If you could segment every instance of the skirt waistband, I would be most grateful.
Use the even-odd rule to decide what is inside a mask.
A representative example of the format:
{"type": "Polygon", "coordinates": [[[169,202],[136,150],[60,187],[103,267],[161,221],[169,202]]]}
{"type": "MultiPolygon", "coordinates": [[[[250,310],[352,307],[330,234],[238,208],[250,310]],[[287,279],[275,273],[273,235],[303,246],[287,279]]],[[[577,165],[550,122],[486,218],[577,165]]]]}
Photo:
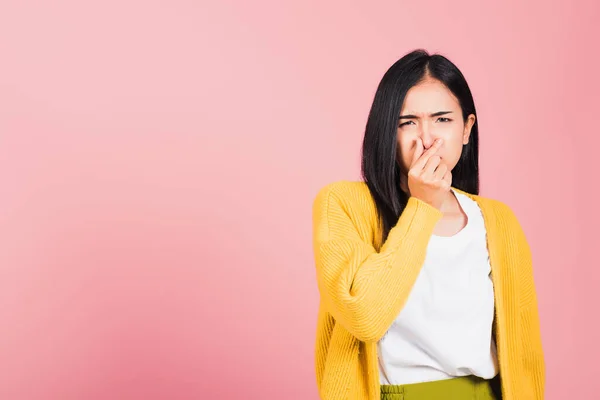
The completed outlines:
{"type": "Polygon", "coordinates": [[[401,385],[381,385],[381,400],[432,400],[436,399],[485,400],[497,400],[492,389],[491,381],[473,376],[467,376],[435,381],[401,385]]]}

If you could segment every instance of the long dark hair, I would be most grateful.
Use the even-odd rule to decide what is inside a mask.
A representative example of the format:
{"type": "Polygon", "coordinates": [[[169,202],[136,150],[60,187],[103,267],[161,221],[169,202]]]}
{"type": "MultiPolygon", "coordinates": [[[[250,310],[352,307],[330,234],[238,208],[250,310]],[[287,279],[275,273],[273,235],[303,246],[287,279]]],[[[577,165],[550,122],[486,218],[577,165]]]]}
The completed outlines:
{"type": "MultiPolygon", "coordinates": [[[[460,103],[464,121],[471,114],[476,114],[473,98],[465,78],[458,68],[444,56],[437,54],[431,55],[424,50],[415,50],[406,55],[393,64],[384,75],[377,89],[367,121],[362,149],[362,176],[370,191],[375,203],[382,232],[382,243],[386,240],[390,230],[396,224],[408,201],[408,195],[400,187],[400,177],[401,171],[397,161],[397,132],[401,108],[408,90],[423,80],[426,74],[443,83],[456,97],[460,103]]],[[[478,141],[478,124],[477,117],[472,128],[468,144],[463,146],[461,157],[452,172],[452,186],[472,194],[479,194],[478,141]]]]}

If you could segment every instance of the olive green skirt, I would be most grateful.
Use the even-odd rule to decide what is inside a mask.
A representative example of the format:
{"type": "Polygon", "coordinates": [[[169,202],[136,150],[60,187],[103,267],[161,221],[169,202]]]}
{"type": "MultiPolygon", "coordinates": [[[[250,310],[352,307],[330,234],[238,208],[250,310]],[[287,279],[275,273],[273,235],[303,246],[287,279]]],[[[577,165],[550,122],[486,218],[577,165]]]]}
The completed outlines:
{"type": "Polygon", "coordinates": [[[497,400],[492,389],[491,381],[471,376],[421,383],[401,385],[381,385],[381,400],[497,400]]]}

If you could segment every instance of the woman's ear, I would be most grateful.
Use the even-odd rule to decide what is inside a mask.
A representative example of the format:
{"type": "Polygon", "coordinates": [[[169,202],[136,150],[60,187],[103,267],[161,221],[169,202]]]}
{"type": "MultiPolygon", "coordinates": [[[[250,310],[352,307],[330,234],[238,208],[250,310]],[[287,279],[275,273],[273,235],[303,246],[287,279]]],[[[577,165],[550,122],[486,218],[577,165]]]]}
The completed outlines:
{"type": "Polygon", "coordinates": [[[469,144],[468,143],[470,138],[471,130],[476,120],[476,116],[474,114],[470,114],[466,120],[463,135],[463,145],[469,144]]]}

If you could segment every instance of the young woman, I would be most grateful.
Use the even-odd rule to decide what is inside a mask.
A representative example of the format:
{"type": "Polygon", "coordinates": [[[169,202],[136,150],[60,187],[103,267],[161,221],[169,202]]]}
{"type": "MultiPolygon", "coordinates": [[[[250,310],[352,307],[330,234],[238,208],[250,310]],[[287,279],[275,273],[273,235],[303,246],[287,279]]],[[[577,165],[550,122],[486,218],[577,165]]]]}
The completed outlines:
{"type": "Polygon", "coordinates": [[[367,122],[362,153],[363,182],[341,181],[327,185],[317,195],[314,205],[314,246],[318,285],[321,298],[316,345],[316,375],[321,398],[326,400],[365,399],[415,400],[470,399],[541,400],[544,392],[544,364],[530,250],[522,229],[511,209],[501,202],[479,196],[478,155],[478,122],[473,99],[465,78],[455,65],[444,57],[418,50],[404,56],[387,71],[378,87],[367,122]]]}

